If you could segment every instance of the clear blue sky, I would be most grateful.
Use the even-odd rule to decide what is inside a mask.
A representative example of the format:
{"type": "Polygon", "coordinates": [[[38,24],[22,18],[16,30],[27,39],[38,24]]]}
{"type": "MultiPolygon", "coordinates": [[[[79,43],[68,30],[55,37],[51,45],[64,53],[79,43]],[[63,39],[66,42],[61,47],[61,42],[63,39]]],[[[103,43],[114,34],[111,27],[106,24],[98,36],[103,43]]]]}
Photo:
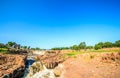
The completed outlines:
{"type": "Polygon", "coordinates": [[[80,42],[84,41],[89,45],[93,45],[98,42],[103,41],[109,41],[113,42],[120,39],[120,1],[118,0],[0,0],[0,42],[6,43],[9,41],[14,41],[23,45],[25,45],[33,47],[47,48],[65,46],[70,46],[75,44],[79,44],[80,42]]]}

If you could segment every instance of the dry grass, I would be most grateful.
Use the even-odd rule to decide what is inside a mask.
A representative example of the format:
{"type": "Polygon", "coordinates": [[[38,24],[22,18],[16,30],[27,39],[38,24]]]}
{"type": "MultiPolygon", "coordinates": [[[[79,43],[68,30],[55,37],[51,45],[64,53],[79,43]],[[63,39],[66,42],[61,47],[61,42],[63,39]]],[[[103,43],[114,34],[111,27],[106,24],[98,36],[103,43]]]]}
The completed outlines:
{"type": "MultiPolygon", "coordinates": [[[[65,51],[64,56],[68,57],[72,57],[76,56],[80,54],[87,53],[97,53],[110,52],[120,52],[120,48],[103,48],[105,49],[93,50],[95,49],[88,50],[84,51],[86,50],[75,51],[69,52],[66,53],[65,51]]],[[[91,58],[92,58],[92,57],[91,56],[91,58]]]]}

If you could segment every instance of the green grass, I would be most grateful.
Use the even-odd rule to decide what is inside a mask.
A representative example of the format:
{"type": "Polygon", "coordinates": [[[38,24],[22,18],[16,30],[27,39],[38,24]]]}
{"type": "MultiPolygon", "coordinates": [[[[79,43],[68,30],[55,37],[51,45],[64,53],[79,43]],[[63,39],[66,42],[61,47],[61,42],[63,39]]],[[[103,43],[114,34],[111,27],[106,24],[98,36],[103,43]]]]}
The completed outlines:
{"type": "Polygon", "coordinates": [[[75,52],[65,53],[65,56],[71,57],[74,56],[85,53],[86,52],[76,52],[78,51],[75,52]]]}
{"type": "Polygon", "coordinates": [[[77,55],[81,52],[69,52],[71,53],[66,53],[67,56],[72,56],[77,55]]]}
{"type": "Polygon", "coordinates": [[[106,50],[101,49],[97,50],[92,50],[89,52],[99,52],[97,53],[104,52],[120,52],[120,49],[116,50],[106,50]]]}
{"type": "Polygon", "coordinates": [[[7,49],[5,48],[0,48],[0,53],[7,53],[7,49]]]}
{"type": "MultiPolygon", "coordinates": [[[[76,56],[80,54],[87,53],[97,53],[110,52],[120,52],[120,49],[116,50],[105,50],[101,49],[97,50],[91,49],[93,50],[85,51],[78,51],[66,53],[63,55],[66,57],[72,57],[76,56]]],[[[93,58],[92,56],[91,58],[93,58]]]]}

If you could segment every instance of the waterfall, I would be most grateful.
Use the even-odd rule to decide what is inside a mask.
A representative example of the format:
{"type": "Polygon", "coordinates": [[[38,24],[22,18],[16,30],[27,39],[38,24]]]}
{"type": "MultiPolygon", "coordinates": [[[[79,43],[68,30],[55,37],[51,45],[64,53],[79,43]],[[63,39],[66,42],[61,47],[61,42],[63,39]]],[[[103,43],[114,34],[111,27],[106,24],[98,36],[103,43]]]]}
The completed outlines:
{"type": "Polygon", "coordinates": [[[44,66],[46,65],[43,65],[44,68],[45,69],[34,74],[35,75],[31,78],[55,78],[55,76],[53,72],[53,69],[48,69],[44,66]]]}
{"type": "Polygon", "coordinates": [[[28,58],[27,57],[26,70],[25,70],[24,76],[22,78],[56,78],[53,71],[53,69],[47,69],[45,65],[43,65],[41,61],[35,61],[34,57],[36,56],[30,55],[28,56],[28,58]],[[35,61],[35,62],[34,61],[35,61]]]}

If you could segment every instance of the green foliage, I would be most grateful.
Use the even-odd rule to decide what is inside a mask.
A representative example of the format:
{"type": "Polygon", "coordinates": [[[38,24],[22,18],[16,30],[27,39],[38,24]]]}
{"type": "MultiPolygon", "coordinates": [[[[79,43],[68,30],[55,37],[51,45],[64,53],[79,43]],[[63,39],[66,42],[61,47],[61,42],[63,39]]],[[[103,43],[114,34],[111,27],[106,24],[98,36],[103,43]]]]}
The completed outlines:
{"type": "Polygon", "coordinates": [[[93,46],[86,46],[86,49],[93,49],[93,46]]]}
{"type": "Polygon", "coordinates": [[[103,42],[99,42],[99,43],[95,45],[99,45],[99,47],[103,48],[104,43],[103,42]]]}
{"type": "Polygon", "coordinates": [[[79,47],[76,45],[74,45],[70,48],[73,50],[79,50],[79,47]]]}
{"type": "Polygon", "coordinates": [[[68,50],[70,48],[68,47],[61,47],[61,50],[68,50]]]}
{"type": "Polygon", "coordinates": [[[117,47],[120,47],[120,40],[119,40],[115,42],[115,46],[117,47]]]}
{"type": "Polygon", "coordinates": [[[84,42],[82,42],[78,45],[74,45],[70,47],[62,47],[52,48],[52,50],[61,50],[68,49],[75,50],[86,49],[84,50],[88,49],[92,49],[99,50],[97,49],[107,48],[116,47],[120,47],[120,40],[116,41],[115,43],[109,42],[100,42],[96,44],[93,46],[86,46],[86,43],[84,42]]]}
{"type": "Polygon", "coordinates": [[[5,44],[1,43],[0,44],[0,53],[6,53],[7,52],[7,48],[5,44]]]}
{"type": "Polygon", "coordinates": [[[5,46],[3,43],[0,43],[0,48],[6,48],[6,44],[5,46]]]}
{"type": "Polygon", "coordinates": [[[73,56],[78,55],[84,53],[82,52],[68,52],[70,53],[66,53],[65,55],[70,57],[73,56]]]}
{"type": "Polygon", "coordinates": [[[106,42],[102,43],[104,42],[100,42],[97,44],[95,44],[94,49],[97,50],[103,48],[109,48],[114,47],[114,44],[110,42],[106,42]]]}
{"type": "Polygon", "coordinates": [[[20,46],[24,49],[27,49],[27,46],[20,46]]]}
{"type": "Polygon", "coordinates": [[[35,50],[40,50],[40,48],[38,47],[36,47],[35,50]]]}
{"type": "Polygon", "coordinates": [[[94,46],[95,51],[96,50],[101,49],[103,47],[101,45],[97,44],[94,46]]]}
{"type": "Polygon", "coordinates": [[[67,50],[71,48],[68,47],[54,47],[56,48],[51,48],[51,50],[67,50]]]}
{"type": "Polygon", "coordinates": [[[7,44],[8,47],[13,47],[11,46],[16,45],[16,42],[9,41],[7,44]]]}
{"type": "Polygon", "coordinates": [[[108,48],[113,47],[113,44],[110,42],[105,42],[102,47],[104,48],[108,48]]]}
{"type": "Polygon", "coordinates": [[[31,48],[31,50],[35,50],[35,48],[31,48]]]}
{"type": "Polygon", "coordinates": [[[85,49],[86,47],[86,43],[85,42],[81,42],[79,45],[79,49],[85,49]]]}
{"type": "MultiPolygon", "coordinates": [[[[120,47],[120,40],[115,41],[114,43],[108,42],[100,42],[96,44],[94,45],[96,46],[86,46],[86,43],[84,42],[82,42],[78,45],[74,45],[70,47],[57,47],[50,49],[53,50],[67,50],[71,49],[72,50],[76,50],[80,51],[80,49],[86,49],[84,50],[89,49],[93,49],[94,48],[96,50],[104,48],[118,47],[120,47]]],[[[6,44],[0,43],[0,49],[2,52],[3,47],[5,49],[15,48],[16,49],[20,49],[20,44],[18,44],[15,42],[10,41],[6,44]]],[[[21,46],[22,49],[30,49],[30,46],[29,47],[25,46],[21,46]]],[[[33,50],[40,50],[40,48],[38,47],[34,48],[31,48],[33,50]]]]}

